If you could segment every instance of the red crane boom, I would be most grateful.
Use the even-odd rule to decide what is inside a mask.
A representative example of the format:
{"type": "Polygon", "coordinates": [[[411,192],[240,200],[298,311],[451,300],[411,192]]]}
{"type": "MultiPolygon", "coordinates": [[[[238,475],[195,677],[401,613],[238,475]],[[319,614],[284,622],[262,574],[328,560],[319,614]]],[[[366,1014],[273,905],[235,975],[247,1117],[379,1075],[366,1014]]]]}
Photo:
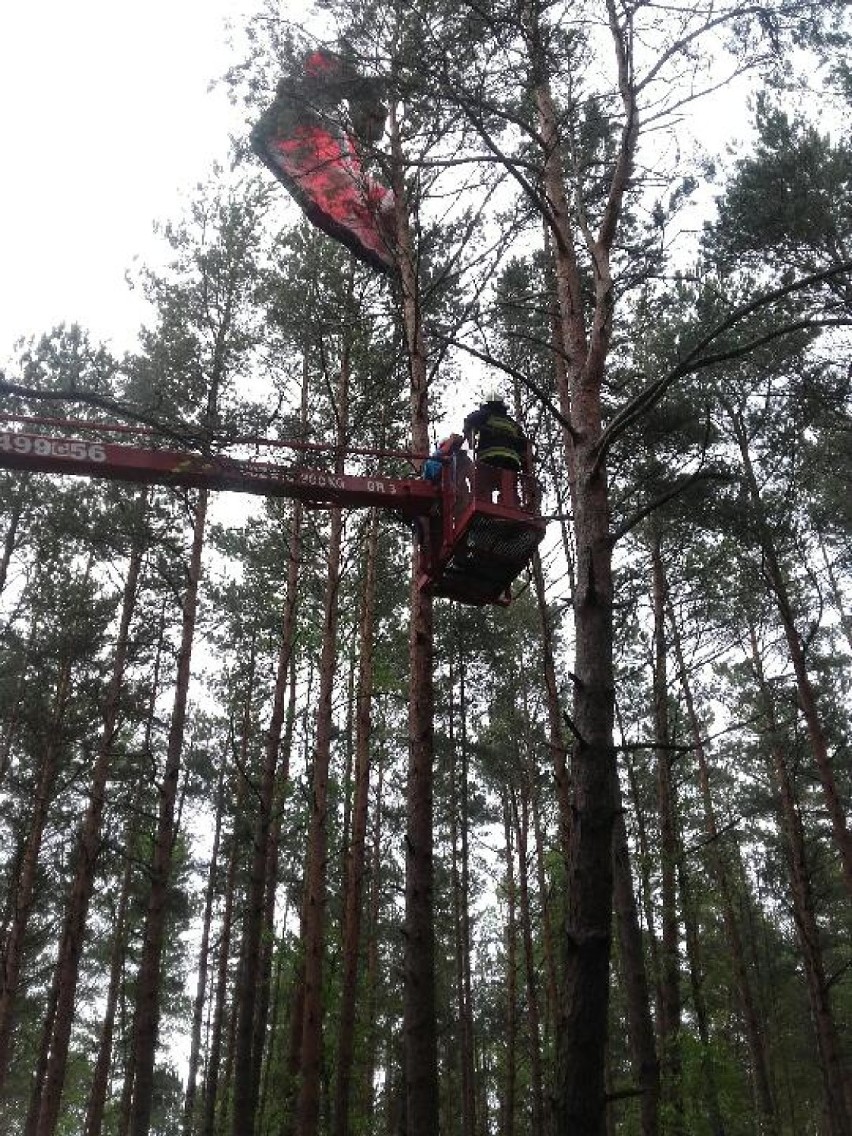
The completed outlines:
{"type": "Polygon", "coordinates": [[[97,441],[0,429],[0,468],[36,473],[66,474],[146,484],[211,489],[299,499],[313,506],[380,507],[417,524],[420,552],[420,585],[438,595],[472,604],[509,603],[511,585],[529,561],[546,529],[540,514],[538,486],[534,478],[471,461],[462,451],[444,464],[440,485],[421,478],[367,477],[305,468],[299,461],[290,465],[97,441]]]}
{"type": "Polygon", "coordinates": [[[338,505],[351,508],[375,506],[395,510],[407,518],[428,514],[441,497],[439,488],[421,479],[404,479],[335,474],[304,468],[299,464],[287,466],[260,461],[236,459],[221,455],[205,456],[179,451],[141,448],[125,444],[93,442],[78,439],[4,430],[0,432],[0,468],[55,474],[68,474],[138,483],[251,493],[256,495],[296,498],[315,505],[338,505]]]}

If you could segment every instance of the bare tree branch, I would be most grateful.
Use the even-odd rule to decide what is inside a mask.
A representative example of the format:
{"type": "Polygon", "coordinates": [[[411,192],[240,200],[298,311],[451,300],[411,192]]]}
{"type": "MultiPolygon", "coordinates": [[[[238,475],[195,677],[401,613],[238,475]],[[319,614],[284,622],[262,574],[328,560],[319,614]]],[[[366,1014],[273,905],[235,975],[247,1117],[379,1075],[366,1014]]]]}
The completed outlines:
{"type": "Polygon", "coordinates": [[[623,407],[605,429],[597,445],[599,463],[615,439],[633,422],[657,403],[673,383],[686,375],[727,360],[740,357],[767,342],[798,330],[810,328],[848,325],[852,319],[837,319],[813,318],[794,321],[773,332],[726,351],[707,356],[701,355],[710,345],[746,317],[787,296],[840,276],[852,274],[852,260],[778,287],[737,308],[707,334],[665,375],[650,384],[623,407]]]}
{"type": "Polygon", "coordinates": [[[60,390],[51,391],[36,387],[30,387],[8,382],[0,372],[0,395],[6,394],[16,397],[54,402],[76,402],[95,407],[112,414],[121,419],[144,425],[190,449],[203,450],[204,440],[200,432],[181,431],[169,425],[143,409],[119,402],[111,398],[86,389],[60,390]]]}
{"type": "Polygon", "coordinates": [[[693,485],[702,481],[711,480],[733,481],[732,475],[717,469],[699,469],[692,474],[680,479],[666,491],[637,510],[631,517],[626,520],[613,532],[611,539],[614,544],[640,523],[645,518],[664,505],[682,494],[693,485]]]}
{"type": "Polygon", "coordinates": [[[480,351],[475,348],[441,332],[433,326],[430,330],[431,336],[468,354],[502,371],[520,383],[536,397],[546,411],[554,417],[572,437],[576,439],[576,432],[568,419],[554,406],[549,397],[529,376],[487,352],[480,351]]]}

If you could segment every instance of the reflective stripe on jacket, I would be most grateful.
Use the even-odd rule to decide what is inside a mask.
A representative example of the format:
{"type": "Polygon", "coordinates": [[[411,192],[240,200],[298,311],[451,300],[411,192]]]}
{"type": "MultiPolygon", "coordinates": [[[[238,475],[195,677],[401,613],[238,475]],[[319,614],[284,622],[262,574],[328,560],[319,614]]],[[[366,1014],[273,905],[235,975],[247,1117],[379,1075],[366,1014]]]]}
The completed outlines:
{"type": "Polygon", "coordinates": [[[505,458],[521,467],[526,450],[526,443],[520,427],[511,419],[499,413],[489,413],[478,427],[478,444],[476,450],[477,460],[486,461],[495,458],[505,458]]]}

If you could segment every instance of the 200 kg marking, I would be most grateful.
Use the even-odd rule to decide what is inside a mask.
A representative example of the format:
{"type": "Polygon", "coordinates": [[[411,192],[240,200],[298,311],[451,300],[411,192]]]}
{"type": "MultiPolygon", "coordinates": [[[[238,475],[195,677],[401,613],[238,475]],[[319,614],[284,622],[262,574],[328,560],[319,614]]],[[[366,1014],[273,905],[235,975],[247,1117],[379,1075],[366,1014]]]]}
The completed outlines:
{"type": "MultiPolygon", "coordinates": [[[[351,487],[351,481],[344,477],[311,472],[300,472],[297,479],[299,483],[319,488],[330,488],[344,490],[351,487]]],[[[396,494],[396,488],[392,483],[379,480],[367,479],[366,484],[367,492],[386,493],[392,495],[396,494]]]]}

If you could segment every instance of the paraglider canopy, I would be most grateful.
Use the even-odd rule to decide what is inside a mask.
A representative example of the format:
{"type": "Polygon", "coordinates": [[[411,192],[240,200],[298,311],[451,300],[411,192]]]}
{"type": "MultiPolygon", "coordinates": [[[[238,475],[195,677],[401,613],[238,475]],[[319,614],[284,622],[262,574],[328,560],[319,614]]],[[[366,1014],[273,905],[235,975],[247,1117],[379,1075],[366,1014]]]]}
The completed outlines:
{"type": "Polygon", "coordinates": [[[299,69],[279,81],[275,99],[252,130],[251,146],[317,227],[348,247],[356,257],[380,272],[389,273],[396,271],[394,197],[391,190],[365,173],[359,152],[360,144],[374,145],[383,133],[387,110],[381,100],[380,80],[364,76],[342,55],[319,48],[306,54],[299,69]],[[347,103],[352,134],[342,127],[340,110],[347,103]]]}

